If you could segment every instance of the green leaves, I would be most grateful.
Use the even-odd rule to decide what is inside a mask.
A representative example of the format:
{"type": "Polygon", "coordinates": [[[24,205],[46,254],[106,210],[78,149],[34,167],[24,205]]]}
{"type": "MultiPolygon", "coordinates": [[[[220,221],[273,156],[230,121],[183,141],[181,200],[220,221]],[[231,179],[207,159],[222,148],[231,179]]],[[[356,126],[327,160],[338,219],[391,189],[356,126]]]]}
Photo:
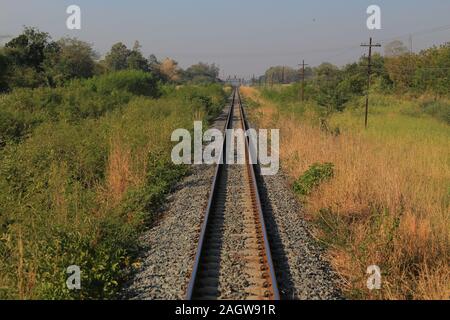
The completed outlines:
{"type": "Polygon", "coordinates": [[[124,91],[136,95],[141,95],[151,97],[158,97],[160,93],[157,82],[151,73],[147,73],[142,71],[132,70],[124,70],[91,79],[86,81],[87,86],[95,90],[101,94],[110,94],[119,91],[124,91]]]}
{"type": "Polygon", "coordinates": [[[334,165],[331,163],[325,163],[321,164],[319,163],[315,163],[295,182],[293,188],[295,192],[299,194],[304,196],[308,195],[312,192],[314,188],[318,187],[321,183],[330,179],[334,176],[334,165]]]}

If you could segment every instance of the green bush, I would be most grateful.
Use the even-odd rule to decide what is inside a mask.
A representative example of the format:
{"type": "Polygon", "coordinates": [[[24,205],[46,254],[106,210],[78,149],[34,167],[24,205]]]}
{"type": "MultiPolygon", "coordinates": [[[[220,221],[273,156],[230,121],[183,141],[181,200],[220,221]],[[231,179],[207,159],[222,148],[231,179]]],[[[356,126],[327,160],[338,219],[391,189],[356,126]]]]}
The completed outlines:
{"type": "Polygon", "coordinates": [[[298,179],[293,186],[294,191],[299,194],[304,196],[308,195],[318,186],[323,182],[328,180],[332,178],[334,174],[334,165],[331,163],[325,163],[321,164],[319,163],[315,163],[301,176],[298,179]]]}
{"type": "Polygon", "coordinates": [[[68,86],[56,88],[16,89],[10,93],[3,96],[0,102],[0,147],[9,141],[18,142],[25,136],[41,124],[50,121],[57,121],[62,120],[70,122],[78,122],[84,119],[93,118],[98,118],[109,112],[125,105],[137,95],[155,97],[159,95],[159,89],[151,74],[138,71],[123,71],[85,80],[78,80],[71,82],[68,86]]]}
{"type": "Polygon", "coordinates": [[[8,112],[0,111],[0,147],[3,147],[8,141],[12,141],[17,142],[27,131],[28,125],[24,119],[20,119],[8,112]]]}
{"type": "Polygon", "coordinates": [[[156,79],[151,73],[135,70],[123,70],[86,80],[82,81],[89,87],[103,95],[119,91],[124,91],[136,95],[141,95],[151,97],[158,97],[160,93],[156,79]]]}
{"type": "Polygon", "coordinates": [[[166,88],[167,96],[180,98],[195,111],[203,111],[207,116],[208,120],[215,119],[221,111],[227,100],[228,96],[221,85],[217,84],[210,84],[208,85],[184,86],[177,89],[167,90],[166,88]]]}

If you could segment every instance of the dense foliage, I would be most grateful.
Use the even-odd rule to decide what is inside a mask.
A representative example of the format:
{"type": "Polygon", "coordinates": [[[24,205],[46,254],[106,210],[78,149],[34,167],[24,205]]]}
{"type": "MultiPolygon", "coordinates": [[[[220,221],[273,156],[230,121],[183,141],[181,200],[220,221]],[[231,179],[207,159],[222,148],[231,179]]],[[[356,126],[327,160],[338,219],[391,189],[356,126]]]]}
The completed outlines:
{"type": "MultiPolygon", "coordinates": [[[[433,47],[415,54],[409,53],[401,43],[394,42],[386,46],[387,55],[374,54],[372,58],[372,66],[371,81],[373,90],[386,93],[420,95],[428,95],[437,98],[450,96],[450,43],[437,47],[433,47]]],[[[305,98],[314,101],[329,112],[336,111],[342,111],[350,100],[355,97],[361,97],[367,93],[367,58],[362,57],[358,62],[348,64],[341,68],[339,68],[329,63],[324,63],[305,72],[306,83],[305,88],[305,98]]],[[[292,69],[287,67],[271,67],[261,79],[266,86],[270,86],[274,83],[290,83],[299,81],[292,69]]],[[[289,96],[291,100],[299,100],[300,87],[284,89],[284,100],[289,96]]]]}
{"type": "Polygon", "coordinates": [[[173,165],[170,159],[171,142],[170,137],[173,130],[181,127],[192,129],[194,119],[208,121],[216,116],[226,101],[226,95],[221,85],[175,86],[176,79],[167,77],[165,71],[182,72],[167,62],[165,67],[153,56],[148,60],[143,57],[138,42],[131,51],[122,45],[115,45],[104,61],[97,61],[97,55],[90,44],[74,39],[66,38],[52,42],[49,35],[32,28],[26,28],[23,34],[12,40],[0,51],[0,90],[7,92],[0,95],[0,298],[41,298],[86,299],[115,297],[128,272],[137,263],[134,259],[138,248],[138,236],[143,228],[151,226],[158,208],[175,182],[187,172],[187,167],[173,165]],[[72,265],[81,266],[81,290],[69,291],[66,286],[67,268],[72,265]]]}
{"type": "Polygon", "coordinates": [[[152,74],[156,81],[180,84],[187,83],[206,84],[219,82],[219,68],[213,64],[198,63],[184,70],[180,68],[175,60],[167,58],[160,61],[152,54],[146,59],[142,52],[140,43],[136,41],[131,49],[121,42],[114,44],[103,60],[99,60],[99,56],[95,51],[91,44],[75,38],[63,38],[57,41],[52,40],[49,34],[30,27],[25,27],[23,33],[5,44],[5,48],[0,48],[0,92],[10,91],[16,88],[30,88],[63,86],[75,79],[84,79],[110,72],[129,70],[136,70],[152,74]]]}
{"type": "MultiPolygon", "coordinates": [[[[418,116],[426,114],[450,124],[450,105],[449,101],[450,93],[450,44],[430,48],[417,54],[411,54],[399,43],[395,42],[386,49],[387,53],[384,57],[375,53],[372,58],[371,89],[372,95],[393,95],[402,96],[409,99],[420,99],[420,104],[404,112],[418,116]]],[[[290,85],[273,85],[269,82],[262,85],[262,93],[264,97],[283,103],[286,108],[295,108],[302,111],[308,110],[316,114],[316,120],[320,120],[326,131],[334,131],[339,129],[327,127],[326,120],[333,113],[343,111],[347,108],[362,108],[365,104],[365,96],[367,92],[367,59],[363,57],[357,62],[348,64],[341,68],[329,63],[324,63],[312,69],[304,84],[305,102],[301,103],[301,82],[294,82],[290,85]]]]}

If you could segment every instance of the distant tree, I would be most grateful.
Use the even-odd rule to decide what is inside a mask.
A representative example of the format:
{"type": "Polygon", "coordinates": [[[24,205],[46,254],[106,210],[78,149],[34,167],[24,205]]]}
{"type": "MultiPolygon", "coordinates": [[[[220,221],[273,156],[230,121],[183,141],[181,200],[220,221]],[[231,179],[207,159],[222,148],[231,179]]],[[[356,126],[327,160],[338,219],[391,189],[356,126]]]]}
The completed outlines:
{"type": "Polygon", "coordinates": [[[120,42],[113,45],[109,53],[106,55],[105,60],[106,65],[110,71],[116,71],[123,70],[128,68],[128,63],[127,61],[130,54],[131,53],[129,49],[121,42],[120,42]]]}
{"type": "Polygon", "coordinates": [[[116,71],[128,69],[139,70],[147,72],[150,71],[149,63],[148,62],[143,55],[141,51],[141,46],[139,41],[135,41],[133,48],[130,51],[124,44],[120,42],[113,45],[110,51],[105,58],[105,64],[109,71],[116,71]]]}
{"type": "Polygon", "coordinates": [[[7,91],[9,87],[8,84],[9,63],[8,58],[5,54],[3,49],[0,49],[0,92],[2,92],[7,91]]]}
{"type": "Polygon", "coordinates": [[[393,81],[393,85],[395,89],[401,92],[412,88],[414,80],[413,77],[415,71],[417,67],[418,60],[418,56],[414,54],[407,54],[405,55],[395,56],[386,58],[385,65],[389,78],[393,81]]]}
{"type": "Polygon", "coordinates": [[[323,63],[314,69],[314,86],[316,89],[315,98],[319,105],[327,108],[325,112],[330,112],[334,110],[340,110],[343,108],[343,104],[346,102],[347,96],[343,94],[340,90],[339,86],[342,80],[343,75],[339,68],[334,65],[330,63],[323,63]]]}
{"type": "Polygon", "coordinates": [[[174,82],[176,82],[180,80],[180,69],[177,62],[174,60],[169,58],[165,58],[162,62],[160,66],[160,72],[165,76],[167,80],[174,82]]]}
{"type": "Polygon", "coordinates": [[[147,59],[144,58],[141,51],[141,46],[139,42],[140,41],[135,41],[133,48],[129,54],[127,60],[127,67],[130,69],[145,71],[149,71],[149,67],[147,59]]]}
{"type": "Polygon", "coordinates": [[[407,48],[402,41],[396,40],[389,43],[385,46],[385,66],[390,79],[392,80],[393,86],[396,90],[401,91],[405,91],[412,87],[413,83],[413,76],[416,63],[416,57],[414,54],[410,54],[407,48]]]}
{"type": "Polygon", "coordinates": [[[147,60],[148,62],[149,71],[154,75],[156,79],[163,81],[167,81],[167,78],[162,74],[161,69],[161,63],[154,54],[151,54],[147,60]]]}
{"type": "MultiPolygon", "coordinates": [[[[300,71],[287,66],[276,66],[268,69],[265,74],[265,78],[267,78],[269,82],[278,83],[290,83],[298,81],[300,78],[300,71]]],[[[305,75],[307,75],[307,70],[305,70],[305,75]]]]}
{"type": "Polygon", "coordinates": [[[431,48],[422,51],[416,58],[416,67],[414,71],[412,87],[413,86],[414,90],[421,92],[428,92],[433,93],[437,96],[445,95],[450,96],[450,43],[447,43],[438,47],[435,46],[431,48]]]}
{"type": "Polygon", "coordinates": [[[45,62],[51,57],[57,55],[59,51],[59,47],[57,43],[52,41],[48,33],[42,32],[35,28],[25,27],[21,34],[5,44],[4,54],[8,63],[8,72],[7,79],[9,88],[20,87],[36,87],[48,85],[49,81],[44,72],[45,62]]]}
{"type": "Polygon", "coordinates": [[[154,54],[151,54],[148,59],[148,63],[150,67],[152,67],[156,65],[159,66],[160,64],[157,58],[154,54]]]}
{"type": "MultiPolygon", "coordinates": [[[[364,93],[367,85],[367,74],[361,64],[356,63],[352,63],[346,65],[342,70],[342,81],[338,84],[340,91],[344,93],[347,99],[352,95],[360,95],[364,93]]],[[[367,62],[366,60],[363,61],[367,62]]]]}
{"type": "Polygon", "coordinates": [[[42,65],[47,55],[56,52],[58,49],[58,45],[52,41],[48,33],[42,32],[35,28],[25,27],[22,34],[8,42],[5,46],[7,55],[8,55],[12,64],[22,67],[30,67],[38,71],[42,71],[43,66],[42,65]]]}
{"type": "Polygon", "coordinates": [[[403,55],[409,52],[407,47],[405,46],[403,42],[398,40],[395,40],[385,45],[385,56],[390,57],[394,57],[403,55]]]}
{"type": "Polygon", "coordinates": [[[219,68],[214,64],[208,65],[210,64],[200,62],[200,63],[191,66],[185,70],[184,75],[184,79],[191,82],[196,83],[214,83],[218,81],[219,72],[219,68]]]}
{"type": "Polygon", "coordinates": [[[314,73],[316,77],[323,79],[334,79],[338,77],[339,73],[339,68],[331,63],[325,62],[314,68],[314,73]]]}
{"type": "Polygon", "coordinates": [[[75,38],[63,38],[58,41],[59,51],[48,63],[48,72],[53,80],[57,84],[62,84],[68,80],[75,78],[87,78],[92,76],[95,74],[96,64],[95,60],[99,57],[93,49],[91,44],[81,41],[75,38]]]}

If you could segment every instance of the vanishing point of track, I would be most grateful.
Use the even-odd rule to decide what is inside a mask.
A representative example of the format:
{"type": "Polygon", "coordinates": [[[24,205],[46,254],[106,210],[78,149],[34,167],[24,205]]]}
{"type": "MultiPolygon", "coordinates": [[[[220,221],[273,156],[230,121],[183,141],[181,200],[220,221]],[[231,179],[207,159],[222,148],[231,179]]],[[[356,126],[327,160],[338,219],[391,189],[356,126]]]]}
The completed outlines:
{"type": "MultiPolygon", "coordinates": [[[[279,294],[261,204],[254,167],[249,150],[249,140],[245,137],[245,164],[225,164],[227,142],[225,137],[220,157],[223,161],[217,165],[202,226],[200,233],[198,247],[189,284],[187,289],[186,298],[206,300],[218,299],[279,300],[279,294]]],[[[242,105],[238,86],[233,91],[231,105],[224,129],[243,129],[244,133],[248,128],[248,123],[245,118],[245,112],[242,105]]]]}

